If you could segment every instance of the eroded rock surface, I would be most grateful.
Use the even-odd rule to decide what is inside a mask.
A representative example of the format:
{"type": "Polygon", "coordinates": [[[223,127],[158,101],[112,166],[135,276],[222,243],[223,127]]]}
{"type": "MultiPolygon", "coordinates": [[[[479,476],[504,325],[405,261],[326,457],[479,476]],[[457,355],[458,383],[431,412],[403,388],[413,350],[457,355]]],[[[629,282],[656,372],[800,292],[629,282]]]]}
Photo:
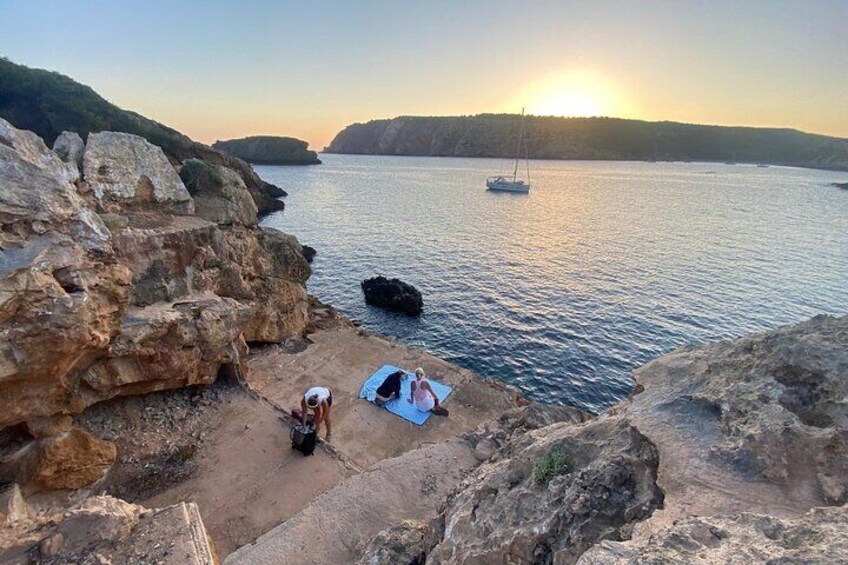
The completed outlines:
{"type": "Polygon", "coordinates": [[[660,564],[676,565],[703,564],[791,564],[810,563],[833,564],[848,562],[848,506],[834,508],[817,508],[794,520],[783,520],[767,515],[745,514],[729,517],[695,517],[682,520],[658,532],[649,540],[622,542],[604,541],[586,552],[578,561],[578,565],[637,565],[660,564]]]}
{"type": "MultiPolygon", "coordinates": [[[[304,285],[311,272],[295,237],[256,227],[256,208],[250,193],[237,174],[222,166],[210,165],[223,181],[219,192],[200,192],[220,201],[200,209],[215,222],[193,215],[194,201],[162,150],[133,135],[104,132],[90,135],[86,145],[74,134],[59,136],[54,153],[33,133],[17,130],[0,119],[0,429],[26,421],[43,448],[47,437],[68,438],[67,426],[53,426],[65,415],[77,413],[93,403],[113,397],[212,382],[223,365],[237,365],[246,350],[246,341],[277,342],[302,335],[306,328],[308,302],[304,285]],[[76,167],[80,150],[83,156],[83,176],[76,167]]],[[[66,483],[15,476],[45,488],[78,488],[80,479],[66,483]]],[[[0,455],[0,466],[8,470],[21,457],[20,449],[0,455]]],[[[93,481],[99,467],[93,464],[89,478],[93,481]]],[[[92,459],[99,452],[89,444],[92,459]]]]}
{"type": "Polygon", "coordinates": [[[626,413],[658,445],[666,470],[660,473],[669,490],[691,506],[692,513],[704,513],[697,506],[700,500],[713,507],[721,502],[720,512],[735,513],[747,511],[793,515],[817,505],[846,503],[848,495],[848,317],[819,316],[800,324],[729,342],[679,350],[653,361],[633,374],[645,391],[636,396],[626,413]]]}
{"type": "Polygon", "coordinates": [[[411,520],[404,520],[403,522],[379,533],[369,540],[357,565],[423,565],[426,561],[426,541],[429,528],[425,522],[411,520]]]}
{"type": "Polygon", "coordinates": [[[76,489],[93,483],[100,479],[114,462],[117,455],[117,448],[114,443],[100,439],[79,428],[74,428],[59,435],[41,439],[24,448],[8,465],[18,468],[18,479],[32,487],[49,490],[58,489],[76,489]]]}
{"type": "Polygon", "coordinates": [[[53,151],[59,156],[61,160],[76,167],[77,173],[80,174],[83,167],[83,160],[85,145],[81,137],[75,132],[64,131],[55,140],[53,146],[53,151]]]}
{"type": "Polygon", "coordinates": [[[180,176],[193,198],[197,215],[209,221],[224,225],[237,224],[252,226],[257,224],[257,208],[241,177],[233,170],[223,166],[209,164],[197,159],[192,159],[185,162],[180,169],[180,176]]]}
{"type": "Polygon", "coordinates": [[[656,484],[658,454],[653,444],[622,418],[601,418],[584,424],[558,423],[519,435],[504,446],[489,462],[482,465],[450,496],[436,526],[438,545],[427,555],[427,563],[574,563],[584,551],[602,539],[624,539],[628,537],[630,524],[648,517],[663,503],[663,494],[656,484]],[[553,454],[560,454],[567,464],[545,482],[540,482],[538,467],[553,454]]]}
{"type": "Polygon", "coordinates": [[[179,176],[161,149],[136,135],[112,132],[91,133],[87,140],[83,161],[83,168],[85,180],[104,209],[112,211],[126,207],[168,207],[176,212],[190,214],[194,212],[193,201],[179,176]]]}
{"type": "Polygon", "coordinates": [[[0,562],[7,564],[27,564],[32,563],[57,564],[74,563],[82,565],[109,563],[144,563],[210,565],[217,562],[196,507],[193,503],[183,503],[157,510],[151,510],[107,496],[90,497],[63,512],[23,518],[9,524],[0,530],[0,562]]]}

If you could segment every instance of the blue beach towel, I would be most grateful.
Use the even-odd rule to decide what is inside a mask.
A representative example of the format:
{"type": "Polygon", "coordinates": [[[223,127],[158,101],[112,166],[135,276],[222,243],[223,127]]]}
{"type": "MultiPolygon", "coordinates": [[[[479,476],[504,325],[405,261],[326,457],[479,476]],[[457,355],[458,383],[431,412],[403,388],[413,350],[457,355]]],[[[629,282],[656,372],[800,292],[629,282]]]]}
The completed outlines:
{"type": "MultiPolygon", "coordinates": [[[[383,405],[390,412],[402,418],[418,425],[423,425],[430,416],[431,412],[422,412],[406,400],[410,397],[411,389],[411,383],[415,378],[414,373],[407,372],[408,377],[401,383],[401,398],[392,400],[383,405]]],[[[390,365],[384,365],[367,379],[360,389],[359,397],[373,403],[377,389],[390,374],[401,369],[390,365]]],[[[439,399],[440,403],[444,402],[452,390],[450,386],[428,379],[433,390],[439,399]]]]}

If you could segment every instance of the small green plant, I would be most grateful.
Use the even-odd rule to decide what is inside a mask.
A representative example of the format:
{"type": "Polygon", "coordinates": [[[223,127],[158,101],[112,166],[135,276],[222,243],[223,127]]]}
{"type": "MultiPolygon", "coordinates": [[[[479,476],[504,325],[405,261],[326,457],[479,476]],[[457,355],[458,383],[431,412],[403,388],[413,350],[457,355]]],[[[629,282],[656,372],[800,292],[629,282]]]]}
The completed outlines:
{"type": "Polygon", "coordinates": [[[532,476],[534,484],[538,486],[546,487],[554,477],[565,474],[571,470],[565,454],[561,448],[556,448],[534,463],[532,476]]]}

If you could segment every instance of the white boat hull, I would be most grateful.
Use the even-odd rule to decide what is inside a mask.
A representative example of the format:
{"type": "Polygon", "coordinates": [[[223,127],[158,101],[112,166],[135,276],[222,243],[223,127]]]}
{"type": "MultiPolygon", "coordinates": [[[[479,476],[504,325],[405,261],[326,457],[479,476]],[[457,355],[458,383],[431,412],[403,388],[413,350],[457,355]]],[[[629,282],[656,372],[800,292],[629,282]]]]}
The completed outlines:
{"type": "Polygon", "coordinates": [[[504,179],[489,179],[486,184],[488,189],[493,191],[497,191],[519,193],[529,193],[530,188],[530,184],[522,181],[512,181],[504,179]]]}

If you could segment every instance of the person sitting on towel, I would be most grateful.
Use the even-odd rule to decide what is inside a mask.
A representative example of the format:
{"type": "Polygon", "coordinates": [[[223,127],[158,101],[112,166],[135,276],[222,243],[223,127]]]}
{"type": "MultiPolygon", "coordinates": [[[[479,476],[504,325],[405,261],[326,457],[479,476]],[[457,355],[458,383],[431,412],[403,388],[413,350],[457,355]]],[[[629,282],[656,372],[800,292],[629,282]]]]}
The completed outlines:
{"type": "Polygon", "coordinates": [[[416,406],[421,412],[431,412],[438,415],[447,416],[448,412],[440,403],[438,397],[433,390],[422,368],[416,368],[415,372],[416,376],[416,380],[411,383],[411,394],[408,401],[416,406]]]}
{"type": "Polygon", "coordinates": [[[306,392],[301,400],[301,405],[304,425],[306,423],[307,417],[310,409],[314,412],[314,420],[313,424],[317,435],[322,423],[326,423],[327,432],[324,440],[329,443],[331,439],[332,429],[330,415],[333,398],[332,394],[329,388],[325,387],[316,386],[311,388],[306,392]]]}
{"type": "Polygon", "coordinates": [[[387,402],[395,398],[400,398],[401,394],[401,385],[407,374],[403,371],[399,370],[390,374],[377,389],[374,402],[379,406],[381,406],[387,402]]]}

